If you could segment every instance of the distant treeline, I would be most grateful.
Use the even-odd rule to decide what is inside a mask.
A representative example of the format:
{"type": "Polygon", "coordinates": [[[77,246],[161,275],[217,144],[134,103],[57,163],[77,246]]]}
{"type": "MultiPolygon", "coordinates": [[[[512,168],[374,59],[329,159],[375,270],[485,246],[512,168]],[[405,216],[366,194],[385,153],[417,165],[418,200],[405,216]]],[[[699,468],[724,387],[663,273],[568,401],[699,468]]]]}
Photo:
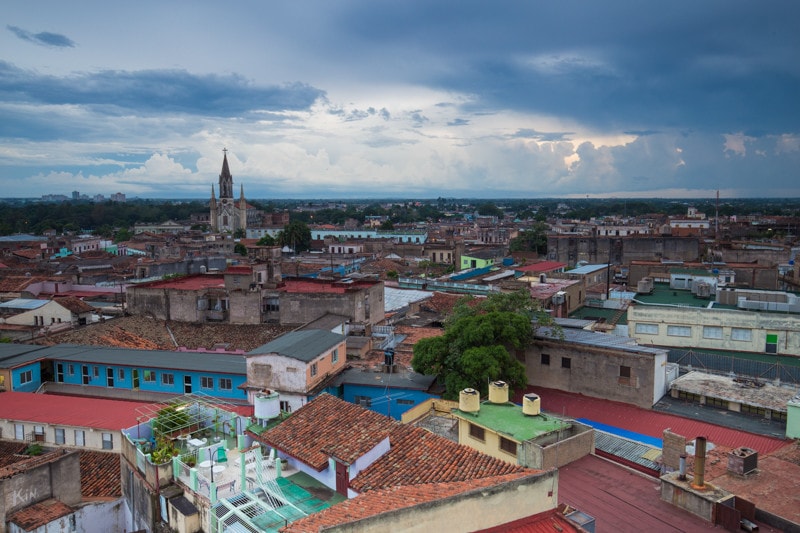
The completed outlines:
{"type": "MultiPolygon", "coordinates": [[[[268,212],[287,209],[291,211],[291,220],[310,224],[342,224],[351,219],[363,224],[368,216],[385,217],[386,225],[431,222],[461,218],[466,214],[502,217],[509,214],[520,220],[543,221],[555,218],[588,220],[593,217],[622,216],[633,218],[657,214],[682,216],[691,205],[710,218],[718,211],[721,216],[758,214],[766,216],[800,216],[800,199],[720,199],[718,206],[715,199],[556,199],[494,199],[488,200],[441,198],[424,200],[355,200],[351,201],[299,200],[266,201],[248,200],[249,204],[268,212]]],[[[85,231],[111,236],[121,229],[130,229],[137,223],[157,223],[171,220],[187,222],[193,214],[208,213],[208,201],[144,200],[135,199],[122,203],[84,201],[55,203],[38,203],[0,202],[0,235],[19,233],[41,234],[51,228],[59,233],[85,231]]]]}

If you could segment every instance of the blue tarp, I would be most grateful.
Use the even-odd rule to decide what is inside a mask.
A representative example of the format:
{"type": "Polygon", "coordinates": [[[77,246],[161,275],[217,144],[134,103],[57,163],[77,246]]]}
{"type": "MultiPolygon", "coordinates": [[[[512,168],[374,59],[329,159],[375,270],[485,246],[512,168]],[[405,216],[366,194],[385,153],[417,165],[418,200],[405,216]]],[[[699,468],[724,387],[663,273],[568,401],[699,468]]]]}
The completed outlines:
{"type": "Polygon", "coordinates": [[[642,443],[659,449],[663,449],[663,443],[662,439],[652,437],[638,433],[623,429],[582,418],[578,418],[577,421],[588,426],[592,427],[597,430],[634,441],[642,443]]]}

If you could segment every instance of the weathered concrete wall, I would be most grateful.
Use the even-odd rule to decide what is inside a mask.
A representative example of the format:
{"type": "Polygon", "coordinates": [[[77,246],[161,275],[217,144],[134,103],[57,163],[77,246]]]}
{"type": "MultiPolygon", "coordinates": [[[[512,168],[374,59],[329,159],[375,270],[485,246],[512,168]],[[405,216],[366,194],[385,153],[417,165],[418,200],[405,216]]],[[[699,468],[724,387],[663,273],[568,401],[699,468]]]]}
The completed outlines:
{"type": "Polygon", "coordinates": [[[144,316],[151,316],[160,320],[165,320],[169,318],[169,298],[168,291],[163,289],[140,287],[130,287],[126,294],[128,311],[133,315],[144,316]]]}
{"type": "Polygon", "coordinates": [[[317,293],[310,294],[302,293],[280,293],[280,321],[282,325],[298,325],[307,323],[317,319],[329,313],[348,317],[354,322],[363,322],[365,318],[364,294],[351,292],[343,294],[317,293]]]}
{"type": "Polygon", "coordinates": [[[566,263],[571,267],[576,265],[578,261],[586,261],[593,264],[608,263],[610,257],[613,264],[627,264],[634,260],[643,260],[664,259],[690,261],[697,260],[701,255],[701,243],[698,237],[646,236],[614,237],[580,236],[570,236],[549,235],[548,240],[548,259],[566,263]]]}
{"type": "MultiPolygon", "coordinates": [[[[530,385],[550,388],[628,403],[650,409],[654,403],[656,378],[655,373],[664,369],[657,368],[656,357],[652,354],[600,348],[558,340],[550,341],[537,339],[525,352],[525,362],[527,378],[530,385]],[[630,379],[620,377],[620,366],[630,367],[630,379]],[[542,364],[542,353],[549,355],[550,364],[542,364]],[[564,368],[564,358],[569,360],[569,368],[564,368]]],[[[542,398],[542,408],[547,411],[547,398],[542,398]]]]}
{"type": "Polygon", "coordinates": [[[553,468],[559,468],[594,452],[594,431],[591,427],[571,421],[572,426],[566,430],[557,434],[551,435],[546,438],[523,443],[520,455],[520,465],[545,470],[553,468]]]}
{"type": "Polygon", "coordinates": [[[261,291],[234,291],[229,294],[230,314],[229,319],[230,323],[237,324],[259,324],[262,322],[261,301],[262,303],[261,291]]]}
{"type": "Polygon", "coordinates": [[[157,500],[155,494],[152,490],[138,473],[132,470],[130,465],[126,461],[122,461],[122,493],[131,516],[132,530],[142,529],[151,532],[158,516],[158,509],[156,505],[157,500]]]}
{"type": "Polygon", "coordinates": [[[57,451],[40,457],[27,460],[31,466],[10,477],[0,480],[0,531],[5,531],[6,515],[36,503],[51,498],[56,498],[71,506],[79,504],[81,500],[80,469],[80,454],[76,452],[57,451]]]}
{"type": "Polygon", "coordinates": [[[478,489],[459,495],[409,507],[343,525],[326,530],[332,533],[386,533],[387,524],[391,524],[390,531],[402,531],[408,533],[427,533],[431,531],[474,531],[488,528],[550,510],[556,507],[558,500],[557,480],[559,472],[552,470],[491,487],[478,489]]]}

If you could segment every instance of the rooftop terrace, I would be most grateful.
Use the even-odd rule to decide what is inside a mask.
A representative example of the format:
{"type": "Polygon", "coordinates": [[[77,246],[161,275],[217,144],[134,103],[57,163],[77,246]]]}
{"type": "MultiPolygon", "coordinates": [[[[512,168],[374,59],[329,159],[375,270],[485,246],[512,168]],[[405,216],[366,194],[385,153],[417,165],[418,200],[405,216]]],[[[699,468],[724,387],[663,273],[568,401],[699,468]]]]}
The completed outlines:
{"type": "Polygon", "coordinates": [[[565,429],[571,426],[569,422],[543,414],[532,416],[523,414],[520,406],[510,402],[500,404],[489,402],[482,402],[479,412],[472,413],[454,409],[453,414],[461,418],[485,427],[493,431],[506,435],[519,442],[523,442],[565,429]]]}

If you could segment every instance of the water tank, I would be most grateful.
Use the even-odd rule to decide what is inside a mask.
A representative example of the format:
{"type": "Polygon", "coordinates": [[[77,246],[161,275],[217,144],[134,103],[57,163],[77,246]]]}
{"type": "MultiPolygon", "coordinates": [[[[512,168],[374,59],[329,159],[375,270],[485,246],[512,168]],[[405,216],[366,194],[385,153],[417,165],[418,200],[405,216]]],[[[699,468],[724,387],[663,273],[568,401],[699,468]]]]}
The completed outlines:
{"type": "Polygon", "coordinates": [[[494,404],[506,404],[509,400],[509,388],[507,383],[503,381],[494,381],[489,384],[489,401],[494,404]]]}
{"type": "Polygon", "coordinates": [[[522,409],[524,415],[533,416],[539,415],[541,411],[541,398],[537,394],[533,393],[528,393],[523,396],[523,400],[522,409]]]}
{"type": "Polygon", "coordinates": [[[278,417],[280,414],[280,402],[278,393],[274,391],[265,391],[265,392],[256,393],[254,401],[254,414],[256,419],[263,420],[269,420],[278,417]]]}
{"type": "Polygon", "coordinates": [[[562,305],[565,303],[566,299],[566,292],[562,291],[559,291],[553,296],[552,301],[554,305],[562,305]]]}
{"type": "Polygon", "coordinates": [[[478,391],[472,388],[466,388],[459,393],[459,411],[470,413],[477,413],[480,409],[480,396],[478,391]]]}

